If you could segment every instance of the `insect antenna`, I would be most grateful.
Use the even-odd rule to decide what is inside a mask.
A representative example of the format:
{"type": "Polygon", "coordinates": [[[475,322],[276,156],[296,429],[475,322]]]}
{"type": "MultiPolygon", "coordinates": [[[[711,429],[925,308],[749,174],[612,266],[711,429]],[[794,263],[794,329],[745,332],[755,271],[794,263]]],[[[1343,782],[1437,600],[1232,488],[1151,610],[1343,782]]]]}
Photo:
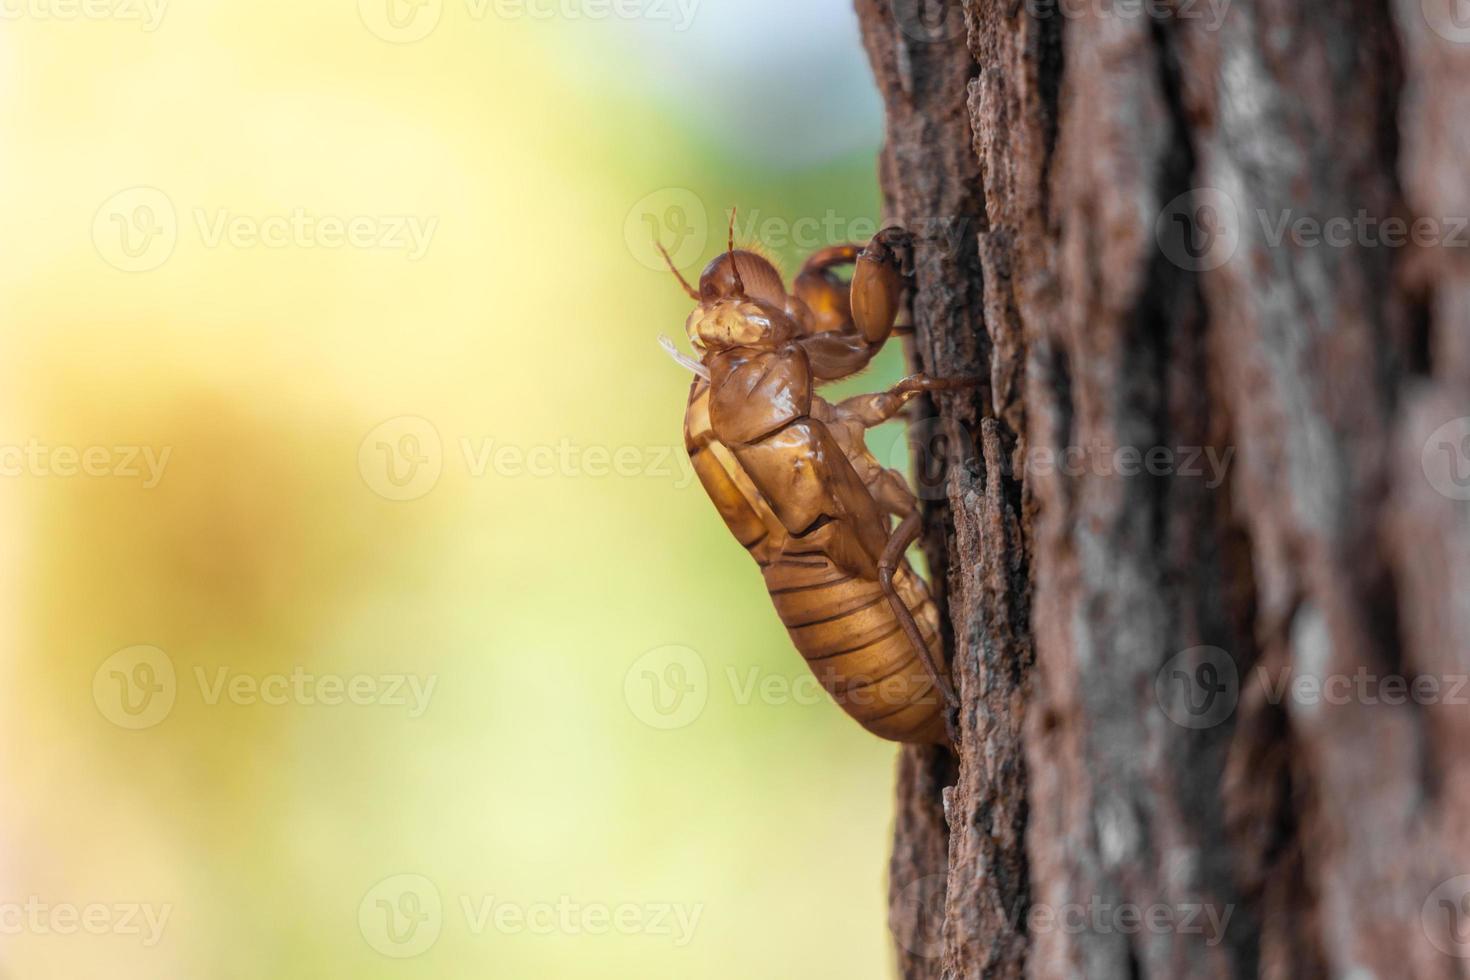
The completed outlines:
{"type": "Polygon", "coordinates": [[[669,269],[676,277],[688,296],[696,301],[700,300],[700,295],[688,282],[680,271],[675,265],[666,249],[660,241],[655,240],[654,244],[664,259],[669,269]]]}
{"type": "Polygon", "coordinates": [[[745,295],[745,289],[734,254],[734,234],[736,218],[736,208],[732,206],[730,216],[727,250],[730,262],[731,271],[734,277],[738,295],[745,295]]]}

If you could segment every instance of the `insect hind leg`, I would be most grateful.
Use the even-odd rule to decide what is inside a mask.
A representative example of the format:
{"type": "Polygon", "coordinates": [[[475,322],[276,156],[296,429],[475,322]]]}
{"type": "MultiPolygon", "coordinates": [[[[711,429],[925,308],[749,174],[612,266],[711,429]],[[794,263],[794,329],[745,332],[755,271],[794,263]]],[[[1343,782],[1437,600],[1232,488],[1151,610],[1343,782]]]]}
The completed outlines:
{"type": "Polygon", "coordinates": [[[901,626],[935,685],[951,708],[958,706],[958,699],[947,674],[935,660],[929,647],[925,642],[911,611],[895,585],[894,572],[902,561],[905,551],[917,538],[922,529],[922,515],[917,510],[905,518],[893,532],[879,560],[879,582],[901,626]]]}

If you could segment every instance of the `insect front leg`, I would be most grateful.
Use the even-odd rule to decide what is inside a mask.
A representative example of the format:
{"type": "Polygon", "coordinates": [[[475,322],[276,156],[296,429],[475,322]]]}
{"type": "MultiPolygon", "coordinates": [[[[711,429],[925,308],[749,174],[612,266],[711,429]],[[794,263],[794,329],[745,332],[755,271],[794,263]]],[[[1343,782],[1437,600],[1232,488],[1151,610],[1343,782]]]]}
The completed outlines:
{"type": "Polygon", "coordinates": [[[795,281],[795,293],[816,315],[817,331],[854,332],[868,345],[881,345],[892,333],[905,289],[909,287],[913,239],[908,232],[895,226],[881,230],[866,246],[849,243],[830,246],[816,251],[809,257],[795,281]],[[832,272],[836,267],[854,265],[851,283],[845,283],[832,272]]]}
{"type": "Polygon", "coordinates": [[[912,248],[912,236],[901,228],[891,227],[879,232],[857,257],[850,289],[850,303],[854,324],[860,334],[871,343],[882,344],[892,332],[908,281],[904,273],[912,248]]]}
{"type": "Polygon", "coordinates": [[[811,364],[814,377],[827,382],[847,377],[865,368],[893,332],[904,293],[912,278],[904,271],[910,264],[912,241],[907,232],[893,226],[878,233],[867,245],[845,244],[830,246],[812,254],[795,280],[794,301],[811,314],[806,335],[798,339],[811,364]],[[854,265],[851,282],[845,282],[832,271],[843,265],[854,265]]]}

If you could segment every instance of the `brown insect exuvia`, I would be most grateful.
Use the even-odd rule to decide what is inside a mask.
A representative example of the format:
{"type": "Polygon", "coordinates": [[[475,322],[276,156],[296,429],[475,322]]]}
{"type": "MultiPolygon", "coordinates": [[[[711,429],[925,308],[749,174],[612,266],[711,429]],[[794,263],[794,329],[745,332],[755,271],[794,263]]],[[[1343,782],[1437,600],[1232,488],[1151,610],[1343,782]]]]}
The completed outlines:
{"type": "Polygon", "coordinates": [[[814,387],[862,371],[893,332],[906,283],[903,266],[912,239],[899,227],[882,230],[864,247],[846,243],[812,253],[787,294],[780,272],[761,255],[734,248],[732,212],[729,249],[705,268],[697,291],[668,263],[696,305],[685,326],[699,361],[681,356],[667,339],[661,340],[675,359],[695,373],[684,420],[686,446],[698,477],[729,528],[760,565],[771,598],[796,647],[833,699],[870,732],[893,741],[948,744],[945,705],[955,703],[936,608],[925,583],[903,558],[922,528],[917,501],[902,474],[882,466],[866,447],[865,430],[893,417],[918,393],[975,386],[974,379],[936,379],[916,374],[884,392],[828,403],[814,387]],[[833,270],[852,264],[851,283],[843,282],[833,270]]]}

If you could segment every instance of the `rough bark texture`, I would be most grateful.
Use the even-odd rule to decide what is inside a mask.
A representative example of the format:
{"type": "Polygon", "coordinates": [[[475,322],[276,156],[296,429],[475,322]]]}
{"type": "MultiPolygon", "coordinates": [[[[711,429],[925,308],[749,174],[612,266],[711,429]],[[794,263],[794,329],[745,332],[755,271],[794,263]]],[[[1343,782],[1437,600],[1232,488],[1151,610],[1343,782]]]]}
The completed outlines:
{"type": "Polygon", "coordinates": [[[1470,17],[1451,0],[965,0],[855,0],[889,123],[880,171],[892,218],[918,233],[915,359],[929,373],[987,377],[976,396],[945,398],[919,433],[921,456],[943,443],[966,449],[929,506],[928,558],[945,580],[961,702],[958,753],[906,748],[900,767],[890,915],[903,978],[1470,977],[1470,856],[1470,453],[1470,17]],[[1434,219],[1438,232],[1396,243],[1390,220],[1434,219]],[[1296,221],[1353,221],[1352,230],[1329,241],[1296,221]]]}

